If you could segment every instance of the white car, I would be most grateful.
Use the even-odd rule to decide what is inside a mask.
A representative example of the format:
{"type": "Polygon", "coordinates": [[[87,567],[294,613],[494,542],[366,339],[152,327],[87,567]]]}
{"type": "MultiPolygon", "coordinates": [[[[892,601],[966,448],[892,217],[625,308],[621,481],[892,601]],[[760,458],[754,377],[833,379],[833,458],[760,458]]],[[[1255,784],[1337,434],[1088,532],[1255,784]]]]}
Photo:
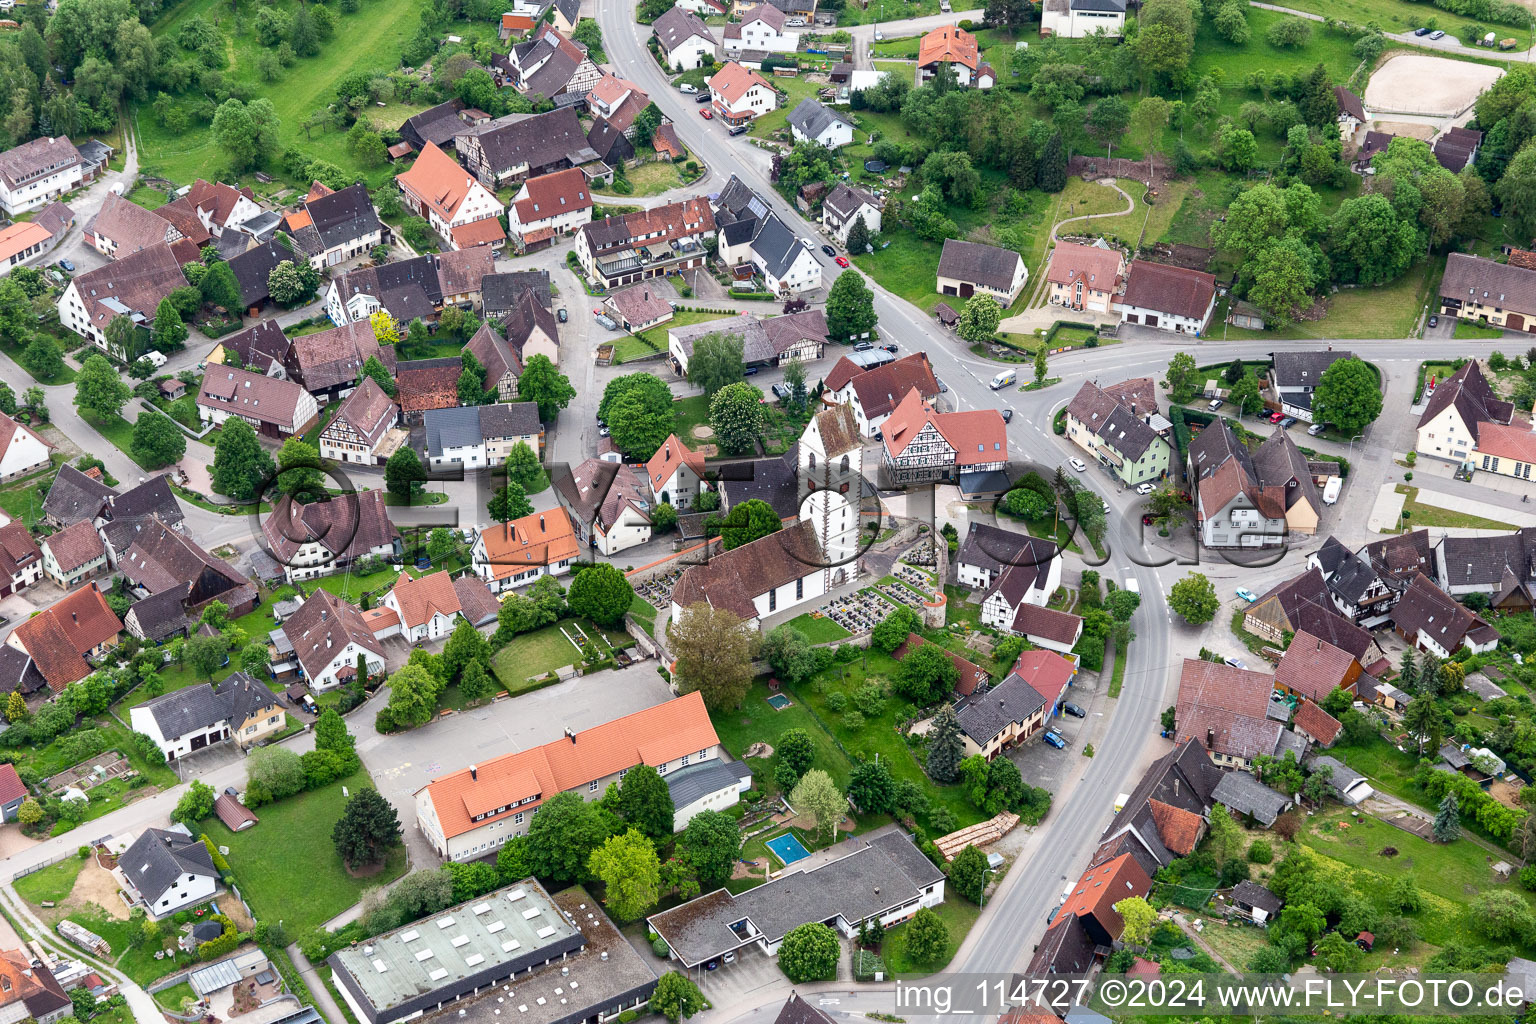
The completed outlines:
{"type": "Polygon", "coordinates": [[[1075,472],[1082,473],[1086,471],[1087,467],[1085,463],[1076,457],[1072,457],[1067,461],[1075,472]]]}
{"type": "Polygon", "coordinates": [[[1147,495],[1151,493],[1153,489],[1153,485],[1149,482],[1145,482],[1135,487],[1135,493],[1139,495],[1147,495]]]}

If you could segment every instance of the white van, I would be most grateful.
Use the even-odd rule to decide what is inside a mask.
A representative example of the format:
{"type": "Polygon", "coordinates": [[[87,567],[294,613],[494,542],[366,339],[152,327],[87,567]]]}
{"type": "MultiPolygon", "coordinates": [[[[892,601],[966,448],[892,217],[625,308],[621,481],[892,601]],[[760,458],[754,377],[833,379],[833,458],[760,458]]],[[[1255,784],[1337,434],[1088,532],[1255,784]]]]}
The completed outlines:
{"type": "Polygon", "coordinates": [[[1322,496],[1323,500],[1326,505],[1331,505],[1336,503],[1339,497],[1342,486],[1342,477],[1335,476],[1329,479],[1326,485],[1322,496]]]}
{"type": "Polygon", "coordinates": [[[1012,370],[1006,370],[995,375],[990,384],[991,390],[997,390],[1012,385],[1016,382],[1017,376],[1016,371],[1012,370]]]}

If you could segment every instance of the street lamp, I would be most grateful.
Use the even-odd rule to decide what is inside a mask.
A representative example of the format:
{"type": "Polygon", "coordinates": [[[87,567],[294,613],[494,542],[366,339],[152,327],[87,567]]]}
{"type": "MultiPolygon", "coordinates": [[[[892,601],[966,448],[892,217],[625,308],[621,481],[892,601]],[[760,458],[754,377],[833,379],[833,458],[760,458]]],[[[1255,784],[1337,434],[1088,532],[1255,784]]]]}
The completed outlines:
{"type": "Polygon", "coordinates": [[[987,885],[988,875],[996,870],[990,867],[983,868],[983,886],[979,905],[980,909],[985,907],[985,892],[987,885]]]}
{"type": "Polygon", "coordinates": [[[1362,434],[1356,435],[1350,439],[1348,448],[1349,456],[1352,462],[1353,445],[1356,440],[1363,440],[1364,436],[1365,435],[1362,434]]]}

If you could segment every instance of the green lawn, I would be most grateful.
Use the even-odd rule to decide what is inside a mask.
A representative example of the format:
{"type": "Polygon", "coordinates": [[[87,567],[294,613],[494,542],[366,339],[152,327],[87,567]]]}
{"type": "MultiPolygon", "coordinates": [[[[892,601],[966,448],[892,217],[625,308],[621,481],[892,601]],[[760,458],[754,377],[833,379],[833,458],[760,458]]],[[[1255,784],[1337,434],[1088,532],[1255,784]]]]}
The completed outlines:
{"type": "Polygon", "coordinates": [[[1503,337],[1505,332],[1502,328],[1490,326],[1475,322],[1457,319],[1453,328],[1453,338],[1460,340],[1475,340],[1498,339],[1503,337]]]}
{"type": "MultiPolygon", "coordinates": [[[[81,411],[82,418],[107,440],[115,446],[142,468],[148,470],[153,469],[132,452],[132,437],[134,425],[120,416],[102,417],[90,411],[81,411]]],[[[146,411],[141,410],[140,415],[152,415],[146,411]]]]}
{"type": "Polygon", "coordinates": [[[770,83],[785,94],[779,98],[778,106],[775,110],[754,120],[750,134],[762,138],[770,138],[777,132],[788,130],[787,120],[790,113],[804,99],[815,98],[819,90],[829,88],[826,84],[818,85],[805,80],[803,76],[794,78],[768,76],[770,83]]]}
{"type": "MultiPolygon", "coordinates": [[[[1439,27],[1454,35],[1462,27],[1452,21],[1454,16],[1443,10],[1427,9],[1402,0],[1288,0],[1284,6],[1362,25],[1373,21],[1385,32],[1394,33],[1410,32],[1432,19],[1437,20],[1439,27]]],[[[1498,39],[1513,38],[1518,39],[1518,50],[1530,47],[1530,30],[1503,25],[1489,24],[1482,31],[1496,31],[1498,39]]]]}
{"type": "Polygon", "coordinates": [[[625,170],[632,189],[629,196],[610,194],[608,188],[593,193],[594,199],[599,202],[625,203],[635,196],[654,196],[682,186],[683,182],[679,171],[681,165],[665,160],[653,160],[625,170]]]}
{"type": "Polygon", "coordinates": [[[956,893],[946,893],[946,901],[933,909],[948,929],[950,941],[943,955],[932,963],[917,963],[906,955],[905,938],[908,924],[900,924],[886,931],[881,950],[881,955],[889,971],[889,976],[902,977],[928,974],[941,970],[948,965],[980,913],[980,907],[971,903],[956,893]]]}
{"type": "Polygon", "coordinates": [[[86,860],[72,856],[60,862],[14,880],[14,887],[21,896],[30,903],[38,905],[44,902],[59,902],[68,897],[86,860]]]}
{"type": "MultiPolygon", "coordinates": [[[[373,168],[362,166],[346,147],[344,132],[321,128],[307,136],[302,125],[310,113],[334,101],[337,84],[354,71],[388,72],[398,65],[403,46],[419,28],[419,10],[415,5],[366,0],[357,12],[336,11],[336,32],[315,57],[301,58],[274,83],[263,82],[256,69],[256,58],[263,51],[246,11],[234,16],[224,0],[187,0],[168,9],[151,27],[156,38],[174,40],[181,26],[200,16],[224,32],[230,66],[223,73],[226,80],[255,96],[271,99],[280,124],[277,151],[300,150],[366,179],[376,186],[394,172],[389,166],[373,168]]],[[[228,158],[214,142],[210,127],[194,119],[192,129],[175,133],[163,127],[146,104],[133,110],[140,137],[141,170],[187,185],[199,176],[214,180],[233,180],[228,158]]],[[[298,7],[296,0],[280,0],[272,6],[288,15],[298,7]]],[[[275,174],[281,171],[275,152],[266,156],[266,170],[275,174]]],[[[172,48],[178,60],[187,57],[179,48],[172,48]]]]}
{"type": "Polygon", "coordinates": [[[701,395],[675,400],[673,404],[675,421],[674,432],[689,448],[697,448],[709,441],[694,436],[693,427],[701,425],[707,425],[709,420],[708,397],[701,395]]]}
{"type": "Polygon", "coordinates": [[[345,806],[344,786],[352,793],[373,785],[365,771],[342,780],[259,808],[260,824],[236,834],[214,819],[207,822],[207,833],[216,845],[229,846],[231,867],[255,915],[262,920],[282,920],[289,935],[299,935],[318,926],[356,903],[367,889],[390,882],[404,872],[407,860],[403,845],[390,852],[383,870],[367,877],[353,877],[333,850],[331,833],[345,806]]]}
{"type": "Polygon", "coordinates": [[[1115,698],[1119,696],[1122,690],[1127,662],[1126,652],[1123,645],[1117,644],[1115,648],[1112,675],[1108,691],[1108,696],[1115,698]]]}
{"type": "Polygon", "coordinates": [[[786,624],[805,634],[812,644],[818,644],[838,640],[851,636],[851,633],[830,618],[814,616],[810,613],[804,613],[791,620],[786,624]]]}
{"type": "Polygon", "coordinates": [[[160,1005],[173,1011],[179,1013],[184,999],[195,999],[196,997],[189,983],[183,982],[155,994],[155,998],[160,1005]]]}
{"type": "Polygon", "coordinates": [[[1427,527],[1455,527],[1511,531],[1515,529],[1513,525],[1486,518],[1431,505],[1422,504],[1417,501],[1418,488],[1408,485],[1398,484],[1395,491],[1408,495],[1402,510],[1410,515],[1406,521],[1408,528],[1427,527]]]}
{"type": "Polygon", "coordinates": [[[613,342],[614,350],[612,361],[615,365],[649,358],[665,352],[665,336],[661,348],[653,347],[646,336],[651,332],[643,332],[638,335],[627,335],[616,338],[613,342]]]}
{"type": "MultiPolygon", "coordinates": [[[[492,657],[492,669],[498,680],[512,695],[530,688],[529,683],[540,679],[559,668],[582,662],[582,653],[561,631],[562,627],[574,634],[574,626],[578,625],[590,636],[604,636],[604,632],[587,620],[568,618],[546,627],[517,637],[492,657]]],[[[615,632],[607,635],[609,644],[628,641],[628,634],[615,632]]]]}
{"type": "Polygon", "coordinates": [[[648,635],[654,636],[655,620],[659,612],[657,608],[636,593],[632,599],[629,611],[635,618],[648,635]]]}

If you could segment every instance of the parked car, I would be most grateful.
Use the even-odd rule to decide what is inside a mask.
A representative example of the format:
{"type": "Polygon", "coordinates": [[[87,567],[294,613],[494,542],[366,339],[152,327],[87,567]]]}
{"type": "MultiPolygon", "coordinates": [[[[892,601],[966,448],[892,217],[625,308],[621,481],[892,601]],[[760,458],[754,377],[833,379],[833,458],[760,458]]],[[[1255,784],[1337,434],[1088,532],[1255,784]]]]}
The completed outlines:
{"type": "Polygon", "coordinates": [[[1321,435],[1324,431],[1326,429],[1324,424],[1316,423],[1307,428],[1307,435],[1315,437],[1321,435]]]}
{"type": "Polygon", "coordinates": [[[701,110],[700,111],[700,116],[707,120],[713,119],[713,114],[712,109],[706,108],[701,110]]]}
{"type": "Polygon", "coordinates": [[[1236,590],[1236,595],[1245,601],[1251,603],[1257,600],[1257,595],[1247,588],[1239,587],[1236,590]]]}
{"type": "Polygon", "coordinates": [[[733,126],[728,129],[728,135],[735,136],[743,134],[750,130],[750,125],[746,124],[739,124],[733,126]]]}
{"type": "Polygon", "coordinates": [[[1428,327],[1433,328],[1438,326],[1438,315],[1431,315],[1428,320],[1428,327]]]}
{"type": "Polygon", "coordinates": [[[751,366],[744,369],[743,374],[748,377],[753,376],[758,374],[761,368],[758,366],[751,366]]]}
{"type": "Polygon", "coordinates": [[[1296,417],[1286,416],[1281,419],[1279,424],[1282,429],[1288,429],[1297,422],[1296,417]]]}
{"type": "Polygon", "coordinates": [[[1229,666],[1240,669],[1246,669],[1246,663],[1240,658],[1228,657],[1224,659],[1224,663],[1229,666]]]}
{"type": "Polygon", "coordinates": [[[835,258],[837,254],[834,248],[829,245],[822,245],[821,250],[828,258],[835,258]]]}
{"type": "Polygon", "coordinates": [[[1431,30],[1426,27],[1421,27],[1415,30],[1414,35],[1418,37],[1422,37],[1428,35],[1431,30]]]}
{"type": "Polygon", "coordinates": [[[1278,423],[1283,417],[1283,413],[1278,412],[1274,412],[1268,415],[1269,423],[1278,423]]]}
{"type": "Polygon", "coordinates": [[[834,262],[841,268],[847,268],[851,265],[849,261],[846,257],[840,256],[836,256],[834,262]]]}
{"type": "Polygon", "coordinates": [[[76,268],[72,261],[65,259],[60,259],[58,262],[59,266],[67,272],[71,273],[75,272],[76,268]]]}
{"type": "Polygon", "coordinates": [[[949,389],[946,383],[940,378],[936,376],[935,379],[941,393],[947,393],[949,389]]]}
{"type": "Polygon", "coordinates": [[[791,392],[790,388],[786,385],[782,383],[776,383],[771,386],[771,390],[774,395],[782,400],[786,399],[790,396],[791,392]]]}
{"type": "Polygon", "coordinates": [[[1135,488],[1135,493],[1144,496],[1150,494],[1153,489],[1153,485],[1149,482],[1144,482],[1135,488]]]}
{"type": "Polygon", "coordinates": [[[858,352],[871,351],[874,347],[873,343],[869,341],[863,341],[856,343],[853,347],[853,351],[858,352]]]}
{"type": "Polygon", "coordinates": [[[1436,30],[1431,33],[1429,37],[1432,40],[1439,40],[1445,36],[1445,32],[1442,30],[1436,30]]]}
{"type": "Polygon", "coordinates": [[[894,342],[888,343],[881,346],[886,352],[894,353],[898,351],[898,345],[894,342]]]}
{"type": "Polygon", "coordinates": [[[1044,741],[1056,749],[1060,750],[1066,748],[1066,743],[1064,739],[1054,731],[1050,730],[1045,732],[1043,736],[1044,741]]]}
{"type": "Polygon", "coordinates": [[[1086,718],[1086,713],[1084,709],[1072,702],[1065,702],[1062,706],[1062,711],[1067,714],[1077,718],[1086,718]]]}
{"type": "Polygon", "coordinates": [[[1001,411],[1002,418],[1005,424],[1010,423],[1013,416],[1013,410],[1010,408],[1006,408],[1001,411]]]}
{"type": "Polygon", "coordinates": [[[1213,399],[1208,406],[1208,410],[1213,412],[1220,409],[1224,403],[1222,399],[1213,399]]]}
{"type": "Polygon", "coordinates": [[[564,323],[568,322],[568,312],[566,308],[562,307],[557,310],[557,318],[560,323],[564,323]]]}
{"type": "Polygon", "coordinates": [[[700,93],[697,87],[688,83],[679,84],[679,89],[682,93],[692,95],[700,93]]]}
{"type": "Polygon", "coordinates": [[[701,90],[695,97],[695,102],[700,104],[710,102],[710,93],[706,90],[701,90]]]}
{"type": "Polygon", "coordinates": [[[1083,461],[1074,457],[1068,459],[1069,464],[1075,472],[1082,473],[1086,471],[1087,467],[1083,461]]]}
{"type": "Polygon", "coordinates": [[[606,315],[598,312],[595,317],[597,323],[609,331],[616,330],[618,326],[616,322],[606,315]]]}

